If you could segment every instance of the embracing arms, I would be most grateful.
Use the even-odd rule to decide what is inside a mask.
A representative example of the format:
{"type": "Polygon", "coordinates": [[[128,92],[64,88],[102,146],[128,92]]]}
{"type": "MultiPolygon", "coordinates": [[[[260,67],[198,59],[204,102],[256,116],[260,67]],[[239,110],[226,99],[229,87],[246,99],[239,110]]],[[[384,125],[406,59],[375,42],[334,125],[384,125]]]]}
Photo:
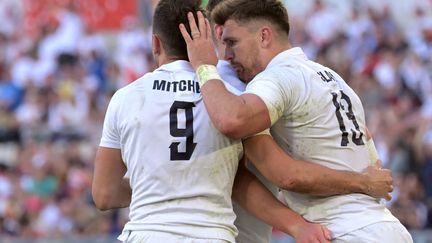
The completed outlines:
{"type": "MultiPolygon", "coordinates": [[[[374,197],[390,199],[389,193],[393,189],[390,171],[368,166],[366,173],[360,173],[333,170],[320,165],[293,159],[280,149],[278,145],[269,137],[256,136],[245,140],[245,148],[247,157],[251,160],[264,176],[281,188],[298,192],[322,196],[352,193],[365,193],[374,197]]],[[[255,134],[269,127],[277,118],[279,109],[275,106],[270,110],[261,98],[253,94],[244,94],[238,97],[228,91],[218,76],[213,73],[213,75],[204,75],[204,84],[199,77],[204,102],[210,117],[217,129],[227,136],[234,138],[244,138],[255,134]]],[[[184,26],[180,24],[180,29],[187,44],[189,57],[192,64],[197,71],[197,75],[201,76],[199,68],[205,64],[215,65],[217,59],[212,46],[210,28],[208,23],[200,13],[198,13],[198,27],[195,22],[192,14],[188,15],[191,30],[202,34],[197,38],[191,38],[184,26]]]]}
{"type": "Polygon", "coordinates": [[[326,196],[351,193],[364,193],[376,198],[384,198],[390,201],[391,197],[389,193],[393,190],[391,172],[374,166],[369,166],[365,172],[361,173],[348,171],[334,170],[321,165],[294,159],[285,153],[276,143],[270,135],[257,135],[244,140],[245,153],[248,158],[263,175],[280,188],[287,190],[319,196],[326,196]]]}
{"type": "Polygon", "coordinates": [[[301,216],[284,205],[245,167],[244,163],[240,162],[238,170],[235,179],[232,196],[233,200],[250,213],[266,223],[292,236],[296,239],[296,242],[317,242],[329,242],[330,238],[330,233],[326,227],[305,221],[301,216]]]}

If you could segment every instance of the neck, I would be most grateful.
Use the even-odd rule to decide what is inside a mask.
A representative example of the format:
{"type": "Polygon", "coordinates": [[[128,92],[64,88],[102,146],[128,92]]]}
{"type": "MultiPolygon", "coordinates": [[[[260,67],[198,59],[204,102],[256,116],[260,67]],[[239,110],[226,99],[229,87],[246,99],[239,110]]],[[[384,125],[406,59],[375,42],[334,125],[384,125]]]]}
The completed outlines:
{"type": "Polygon", "coordinates": [[[285,42],[275,45],[270,51],[269,49],[268,55],[265,56],[262,60],[265,65],[264,66],[263,64],[264,68],[271,62],[271,60],[279,54],[287,50],[292,48],[292,46],[289,42],[285,42]]]}
{"type": "Polygon", "coordinates": [[[173,62],[178,60],[182,60],[182,59],[177,57],[169,56],[162,54],[157,57],[158,63],[157,62],[158,66],[159,66],[173,62]]]}

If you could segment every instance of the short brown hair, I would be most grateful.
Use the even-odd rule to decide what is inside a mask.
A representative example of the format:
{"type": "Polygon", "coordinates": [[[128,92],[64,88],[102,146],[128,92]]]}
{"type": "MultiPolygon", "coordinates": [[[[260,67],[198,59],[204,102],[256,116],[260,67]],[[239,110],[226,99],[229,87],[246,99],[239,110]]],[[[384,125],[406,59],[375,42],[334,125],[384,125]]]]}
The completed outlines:
{"type": "Polygon", "coordinates": [[[211,18],[216,24],[223,25],[228,20],[233,20],[241,22],[254,20],[259,19],[265,20],[269,22],[277,27],[287,35],[289,34],[290,28],[287,11],[283,4],[278,0],[224,0],[214,8],[211,14],[211,18]]]}
{"type": "Polygon", "coordinates": [[[180,22],[184,24],[189,34],[190,34],[190,29],[187,14],[189,12],[193,12],[196,21],[197,17],[196,15],[197,11],[203,11],[201,7],[201,0],[161,0],[156,7],[153,19],[153,33],[159,37],[167,54],[183,60],[188,60],[187,47],[179,29],[180,22]]]}
{"type": "Polygon", "coordinates": [[[208,2],[206,8],[207,13],[210,18],[210,15],[213,10],[216,6],[217,5],[221,2],[225,0],[208,0],[208,2]]]}

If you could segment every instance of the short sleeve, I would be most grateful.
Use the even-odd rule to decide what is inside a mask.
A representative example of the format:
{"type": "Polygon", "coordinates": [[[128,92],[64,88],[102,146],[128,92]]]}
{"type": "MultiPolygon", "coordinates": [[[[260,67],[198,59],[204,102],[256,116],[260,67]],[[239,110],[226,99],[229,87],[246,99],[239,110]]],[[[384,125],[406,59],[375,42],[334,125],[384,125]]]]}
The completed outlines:
{"type": "Polygon", "coordinates": [[[246,138],[243,139],[247,139],[252,137],[262,135],[268,135],[272,137],[271,132],[270,134],[270,129],[268,128],[260,132],[250,136],[246,138]]]}
{"type": "Polygon", "coordinates": [[[118,113],[120,101],[120,97],[119,92],[116,92],[113,97],[112,97],[108,106],[104,121],[103,129],[102,134],[101,140],[99,145],[102,147],[120,149],[120,135],[118,127],[118,113]]]}
{"type": "Polygon", "coordinates": [[[261,98],[267,107],[271,121],[271,126],[283,115],[285,108],[285,97],[284,93],[282,89],[277,82],[267,79],[255,79],[247,85],[245,93],[254,94],[261,98]]]}

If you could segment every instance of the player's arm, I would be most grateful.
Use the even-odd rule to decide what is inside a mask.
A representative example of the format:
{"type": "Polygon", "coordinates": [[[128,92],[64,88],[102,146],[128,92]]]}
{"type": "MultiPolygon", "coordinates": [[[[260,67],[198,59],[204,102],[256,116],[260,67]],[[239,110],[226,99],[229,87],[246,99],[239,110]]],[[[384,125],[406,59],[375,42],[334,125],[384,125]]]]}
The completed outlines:
{"type": "Polygon", "coordinates": [[[274,227],[296,238],[296,242],[315,242],[319,240],[318,242],[329,242],[330,238],[330,232],[323,226],[307,222],[299,215],[281,203],[254,175],[250,173],[241,161],[235,178],[232,196],[234,201],[235,201],[242,207],[261,220],[274,227]]]}
{"type": "Polygon", "coordinates": [[[378,198],[392,199],[389,193],[393,190],[392,183],[392,178],[389,170],[385,170],[370,166],[364,173],[360,173],[348,171],[335,170],[313,163],[293,159],[280,148],[270,135],[260,135],[251,137],[243,141],[246,156],[264,176],[277,186],[286,190],[309,194],[319,196],[325,196],[352,193],[363,193],[378,198]]]}
{"type": "Polygon", "coordinates": [[[206,108],[213,123],[218,130],[223,134],[231,138],[240,139],[257,133],[265,129],[270,127],[270,120],[267,108],[262,100],[257,95],[251,94],[243,94],[239,96],[235,95],[228,91],[220,80],[212,80],[206,83],[201,90],[206,108]]]}
{"type": "Polygon", "coordinates": [[[207,20],[205,20],[202,14],[198,12],[198,20],[199,30],[196,24],[193,16],[190,12],[188,15],[191,32],[195,35],[200,33],[199,38],[192,38],[187,31],[185,25],[180,24],[180,30],[187,44],[189,59],[197,74],[206,108],[213,123],[219,131],[225,135],[232,138],[241,138],[255,134],[269,127],[270,123],[269,111],[263,101],[257,96],[253,94],[245,94],[237,96],[228,91],[217,73],[215,65],[217,64],[217,57],[214,51],[211,36],[211,28],[207,20]]]}
{"type": "Polygon", "coordinates": [[[131,198],[131,189],[128,180],[124,179],[125,174],[127,170],[121,155],[120,134],[118,127],[121,108],[125,97],[119,89],[113,96],[108,106],[104,121],[100,145],[96,154],[92,188],[92,195],[97,208],[104,210],[129,206],[131,198]]]}
{"type": "Polygon", "coordinates": [[[101,210],[105,210],[125,207],[129,206],[131,199],[131,189],[128,180],[123,178],[127,170],[122,160],[120,150],[111,148],[99,147],[96,155],[94,173],[92,187],[92,196],[97,208],[101,210]]]}

